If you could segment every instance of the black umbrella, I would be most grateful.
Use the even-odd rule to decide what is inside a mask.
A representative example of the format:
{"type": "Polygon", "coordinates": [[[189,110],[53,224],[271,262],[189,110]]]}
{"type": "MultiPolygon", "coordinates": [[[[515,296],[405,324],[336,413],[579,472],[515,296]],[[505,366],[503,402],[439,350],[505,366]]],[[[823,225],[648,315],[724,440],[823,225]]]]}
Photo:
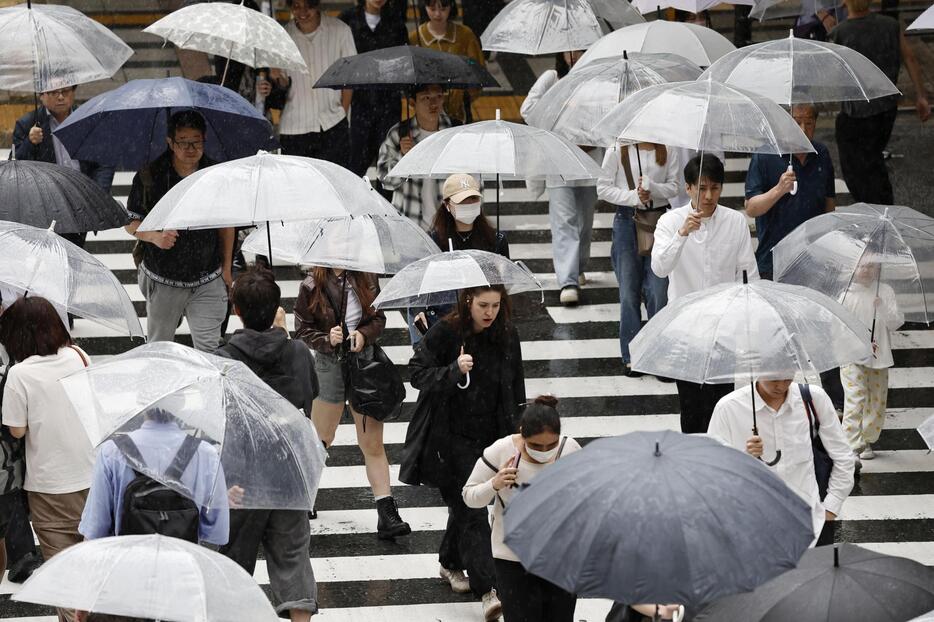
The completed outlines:
{"type": "Polygon", "coordinates": [[[400,89],[420,85],[437,84],[447,88],[469,88],[499,86],[492,75],[474,60],[461,56],[421,47],[404,45],[375,50],[370,52],[342,58],[333,63],[315,84],[313,88],[352,89],[400,89]]]}
{"type": "Polygon", "coordinates": [[[125,209],[93,181],[82,173],[67,167],[49,163],[33,161],[12,160],[0,162],[0,220],[9,221],[45,229],[55,222],[54,232],[62,234],[104,230],[126,225],[130,219],[125,209]]]}
{"type": "Polygon", "coordinates": [[[698,615],[695,621],[739,622],[901,622],[914,618],[934,609],[934,570],[912,560],[886,555],[848,544],[815,548],[805,553],[796,569],[787,572],[765,583],[752,592],[728,597],[711,604],[698,615]]]}

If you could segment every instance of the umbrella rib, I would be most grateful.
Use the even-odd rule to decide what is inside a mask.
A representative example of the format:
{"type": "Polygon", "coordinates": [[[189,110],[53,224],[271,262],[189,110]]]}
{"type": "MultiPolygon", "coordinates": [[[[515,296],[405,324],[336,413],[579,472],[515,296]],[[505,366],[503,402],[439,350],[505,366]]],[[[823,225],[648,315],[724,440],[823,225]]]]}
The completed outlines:
{"type": "MultiPolygon", "coordinates": [[[[729,87],[735,93],[740,94],[750,103],[752,104],[761,115],[763,119],[767,119],[767,117],[759,104],[752,98],[740,92],[736,89],[729,87]]],[[[777,138],[774,133],[771,124],[765,123],[768,133],[779,155],[782,155],[782,150],[777,138]]]]}
{"type": "MultiPolygon", "coordinates": [[[[913,250],[909,244],[905,241],[898,228],[892,223],[893,232],[904,245],[908,253],[910,254],[918,281],[925,318],[928,318],[928,307],[924,289],[924,280],[922,276],[913,250]]],[[[883,221],[883,228],[885,225],[885,221],[883,221]]],[[[929,323],[929,319],[925,321],[929,323]]]]}
{"type": "MultiPolygon", "coordinates": [[[[871,99],[865,91],[861,82],[857,77],[847,61],[836,51],[828,47],[820,46],[828,51],[833,55],[839,59],[844,68],[850,75],[858,86],[862,94],[865,101],[869,101],[871,99]]],[[[838,96],[838,99],[844,99],[838,96]]],[[[898,91],[897,86],[895,91],[898,91]]]]}
{"type": "MultiPolygon", "coordinates": [[[[718,319],[713,331],[711,331],[710,345],[707,349],[706,361],[700,384],[704,384],[704,380],[705,380],[709,371],[712,359],[710,354],[716,341],[716,336],[718,333],[720,325],[726,315],[724,312],[718,319]]],[[[731,298],[735,300],[735,295],[731,298]]]]}

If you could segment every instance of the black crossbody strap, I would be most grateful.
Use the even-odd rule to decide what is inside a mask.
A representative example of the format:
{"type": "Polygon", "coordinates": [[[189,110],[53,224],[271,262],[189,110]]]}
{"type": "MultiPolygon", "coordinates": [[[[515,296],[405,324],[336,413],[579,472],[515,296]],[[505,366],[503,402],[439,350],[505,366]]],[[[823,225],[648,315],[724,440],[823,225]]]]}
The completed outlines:
{"type": "Polygon", "coordinates": [[[565,447],[567,440],[568,436],[562,436],[561,440],[555,460],[559,459],[561,456],[565,447]]]}
{"type": "Polygon", "coordinates": [[[165,472],[165,477],[171,481],[181,482],[181,477],[196,453],[201,441],[195,437],[186,435],[171,464],[165,472]]]}
{"type": "Polygon", "coordinates": [[[805,411],[808,418],[809,428],[809,435],[812,440],[818,438],[820,423],[814,407],[809,385],[800,382],[798,385],[801,396],[805,406],[805,411]]]}
{"type": "Polygon", "coordinates": [[[113,440],[115,444],[125,457],[141,466],[145,465],[142,456],[132,438],[127,434],[120,434],[113,437],[113,440]]]}
{"type": "Polygon", "coordinates": [[[498,473],[499,469],[494,465],[482,454],[481,459],[485,465],[495,473],[498,473]]]}

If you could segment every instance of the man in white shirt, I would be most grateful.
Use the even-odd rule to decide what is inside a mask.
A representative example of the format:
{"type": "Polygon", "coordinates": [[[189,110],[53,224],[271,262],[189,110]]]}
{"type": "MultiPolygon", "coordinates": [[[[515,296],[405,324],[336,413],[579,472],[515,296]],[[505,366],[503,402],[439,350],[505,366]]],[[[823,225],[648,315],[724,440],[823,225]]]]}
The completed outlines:
{"type": "MultiPolygon", "coordinates": [[[[682,296],[726,282],[742,282],[744,271],[750,280],[759,278],[749,230],[744,213],[718,205],[724,179],[724,169],[721,159],[708,153],[690,159],[684,170],[687,191],[691,198],[690,204],[667,212],[658,220],[651,260],[652,271],[659,277],[669,279],[668,294],[669,304],[682,296]]],[[[677,380],[681,417],[681,428],[683,433],[701,433],[706,431],[714,406],[730,389],[729,385],[701,385],[677,380]]]]}
{"type": "Polygon", "coordinates": [[[756,390],[755,401],[758,436],[752,433],[753,424],[751,387],[747,386],[728,394],[715,407],[707,433],[737,449],[771,462],[781,450],[781,459],[768,467],[811,507],[815,536],[820,535],[817,545],[833,543],[833,524],[854,484],[855,457],[848,444],[830,398],[820,387],[810,386],[812,409],[819,422],[818,434],[833,464],[826,493],[822,500],[815,473],[809,418],[799,386],[791,380],[760,380],[755,383],[756,390]]]}
{"type": "Polygon", "coordinates": [[[349,156],[349,129],[347,114],[350,107],[352,90],[314,89],[313,85],[331,65],[340,58],[355,55],[356,50],[351,29],[341,20],[322,13],[319,8],[319,0],[286,0],[292,12],[292,19],[285,28],[298,48],[308,68],[308,74],[296,72],[288,76],[278,71],[270,72],[276,89],[288,88],[279,126],[282,153],[322,159],[346,166],[349,156]]]}

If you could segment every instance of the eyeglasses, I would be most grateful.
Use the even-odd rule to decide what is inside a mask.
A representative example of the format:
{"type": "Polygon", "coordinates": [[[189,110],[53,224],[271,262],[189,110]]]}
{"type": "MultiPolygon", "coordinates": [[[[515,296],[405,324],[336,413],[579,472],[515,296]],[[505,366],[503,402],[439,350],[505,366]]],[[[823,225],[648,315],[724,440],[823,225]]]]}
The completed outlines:
{"type": "Polygon", "coordinates": [[[68,87],[64,88],[51,91],[47,91],[42,94],[49,97],[60,97],[64,98],[73,93],[74,89],[73,87],[68,87]]]}
{"type": "Polygon", "coordinates": [[[204,140],[194,141],[177,141],[173,139],[173,144],[181,149],[186,150],[202,150],[204,146],[204,140]]]}

